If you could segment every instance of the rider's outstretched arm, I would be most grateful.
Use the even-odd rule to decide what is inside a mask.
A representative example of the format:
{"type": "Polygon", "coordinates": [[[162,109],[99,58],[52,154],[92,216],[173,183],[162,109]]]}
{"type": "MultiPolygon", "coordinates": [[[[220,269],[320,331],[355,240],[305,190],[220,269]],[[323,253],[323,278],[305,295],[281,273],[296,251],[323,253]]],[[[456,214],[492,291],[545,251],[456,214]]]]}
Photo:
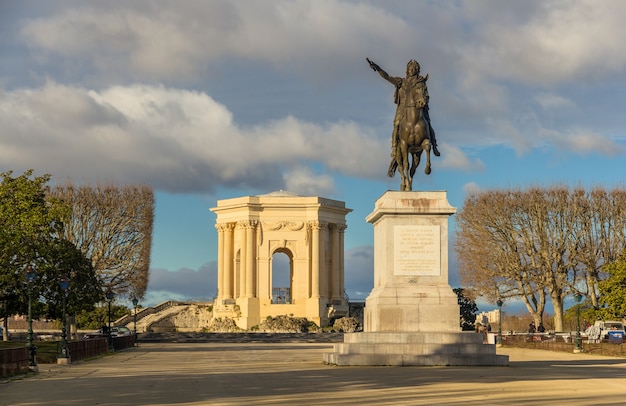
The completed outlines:
{"type": "Polygon", "coordinates": [[[371,68],[375,71],[384,79],[397,86],[400,81],[402,80],[401,78],[389,76],[386,71],[385,71],[378,65],[372,61],[367,58],[366,58],[371,68]]]}

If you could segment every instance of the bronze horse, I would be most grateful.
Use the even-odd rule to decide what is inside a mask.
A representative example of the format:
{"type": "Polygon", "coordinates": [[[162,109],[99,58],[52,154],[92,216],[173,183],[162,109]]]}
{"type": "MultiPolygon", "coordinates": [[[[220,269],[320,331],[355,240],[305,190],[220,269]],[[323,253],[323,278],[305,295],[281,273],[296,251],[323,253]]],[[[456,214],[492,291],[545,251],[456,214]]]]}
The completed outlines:
{"type": "Polygon", "coordinates": [[[427,162],[424,172],[428,175],[431,173],[431,151],[430,132],[429,125],[424,116],[424,107],[414,106],[404,106],[403,118],[398,124],[397,132],[398,140],[395,155],[390,165],[388,172],[388,177],[393,177],[397,168],[401,178],[401,191],[411,191],[413,177],[420,162],[422,152],[426,151],[427,162]],[[409,169],[409,159],[410,155],[412,159],[411,165],[409,169]]]}
{"type": "Polygon", "coordinates": [[[393,177],[397,168],[401,176],[401,191],[412,191],[412,179],[419,164],[422,152],[427,151],[427,161],[425,171],[427,175],[431,173],[431,163],[430,158],[431,148],[436,156],[439,156],[428,113],[428,107],[429,97],[426,83],[428,76],[420,76],[420,66],[417,61],[411,60],[407,63],[406,78],[391,76],[367,57],[368,65],[383,78],[395,86],[394,102],[397,106],[392,135],[392,159],[388,171],[388,176],[393,177]],[[410,155],[413,158],[409,169],[409,160],[410,155]]]}

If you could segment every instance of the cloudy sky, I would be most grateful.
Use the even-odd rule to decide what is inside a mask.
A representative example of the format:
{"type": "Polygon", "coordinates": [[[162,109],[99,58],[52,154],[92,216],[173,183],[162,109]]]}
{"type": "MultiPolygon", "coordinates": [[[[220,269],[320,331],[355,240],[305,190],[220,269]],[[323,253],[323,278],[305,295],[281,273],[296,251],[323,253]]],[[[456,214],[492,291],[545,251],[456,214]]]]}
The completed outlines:
{"type": "MultiPolygon", "coordinates": [[[[399,188],[399,178],[386,178],[394,110],[392,87],[369,68],[364,58],[369,57],[394,76],[404,76],[407,60],[417,59],[428,78],[431,117],[442,155],[433,159],[433,173],[428,176],[418,169],[414,190],[447,190],[449,203],[460,209],[471,190],[562,183],[589,186],[620,186],[624,172],[626,116],[623,111],[626,93],[625,2],[620,0],[502,1],[354,1],[324,0],[176,1],[0,0],[0,170],[19,173],[31,167],[39,174],[51,173],[54,181],[146,183],[154,187],[157,199],[150,283],[145,305],[168,299],[210,298],[215,294],[217,246],[214,215],[208,210],[221,199],[281,190],[342,200],[354,211],[348,215],[345,248],[347,293],[353,299],[365,299],[373,284],[373,228],[364,221],[380,194],[399,188]]],[[[455,258],[451,258],[451,285],[458,286],[455,258]]]]}

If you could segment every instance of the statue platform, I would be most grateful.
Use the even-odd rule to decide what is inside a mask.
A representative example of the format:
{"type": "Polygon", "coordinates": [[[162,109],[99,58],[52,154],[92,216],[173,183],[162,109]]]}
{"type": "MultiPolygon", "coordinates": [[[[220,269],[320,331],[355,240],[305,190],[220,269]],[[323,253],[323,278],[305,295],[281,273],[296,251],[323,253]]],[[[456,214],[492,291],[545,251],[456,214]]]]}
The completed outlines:
{"type": "Polygon", "coordinates": [[[401,366],[508,366],[508,356],[496,355],[494,344],[483,344],[483,336],[474,332],[459,332],[455,333],[435,332],[363,332],[357,333],[344,334],[344,343],[334,344],[334,352],[324,354],[324,363],[342,366],[373,366],[378,365],[401,366]]]}
{"type": "Polygon", "coordinates": [[[508,357],[496,355],[495,344],[483,344],[483,336],[474,332],[461,332],[458,300],[448,281],[448,217],[457,211],[448,203],[445,191],[423,192],[402,192],[388,191],[376,201],[375,210],[365,219],[374,225],[374,287],[366,301],[364,313],[364,332],[345,334],[343,343],[335,344],[333,353],[324,353],[324,363],[340,365],[508,365],[508,357]]]}

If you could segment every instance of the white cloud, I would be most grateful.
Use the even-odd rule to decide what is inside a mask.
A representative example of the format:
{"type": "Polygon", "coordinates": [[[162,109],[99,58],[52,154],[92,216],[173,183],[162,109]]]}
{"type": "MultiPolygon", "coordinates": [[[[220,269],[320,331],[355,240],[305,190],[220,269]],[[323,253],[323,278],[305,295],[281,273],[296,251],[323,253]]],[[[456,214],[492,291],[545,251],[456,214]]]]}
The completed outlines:
{"type": "Polygon", "coordinates": [[[326,174],[316,175],[310,168],[304,167],[296,167],[293,171],[285,173],[284,178],[284,182],[287,190],[304,196],[329,195],[334,192],[334,182],[332,176],[326,174]]]}
{"type": "Polygon", "coordinates": [[[524,11],[508,2],[497,5],[492,2],[465,2],[466,10],[472,9],[475,24],[480,22],[476,36],[471,39],[472,43],[465,50],[465,61],[487,77],[512,79],[527,84],[544,84],[576,80],[585,80],[590,75],[595,77],[623,71],[626,64],[626,54],[621,41],[626,32],[622,17],[626,12],[626,3],[615,1],[598,2],[590,0],[568,1],[523,2],[524,11]]]}
{"type": "MultiPolygon", "coordinates": [[[[75,161],[89,162],[88,177],[97,173],[113,179],[125,173],[172,191],[211,189],[217,183],[229,186],[265,185],[267,190],[283,187],[284,171],[322,161],[325,169],[351,176],[381,177],[386,168],[385,155],[389,149],[376,121],[386,120],[385,138],[392,120],[382,111],[374,112],[372,99],[387,96],[389,116],[392,112],[391,91],[367,67],[363,57],[370,56],[395,75],[403,75],[405,61],[416,57],[430,76],[431,111],[443,155],[443,166],[479,171],[482,163],[469,161],[459,149],[471,145],[507,145],[523,155],[554,140],[546,129],[557,127],[564,133],[576,133],[581,125],[593,126],[571,108],[589,103],[594,82],[611,75],[623,82],[626,52],[619,41],[626,33],[621,20],[626,4],[610,1],[528,1],[523,4],[487,1],[396,3],[391,2],[309,1],[274,0],[265,2],[193,1],[178,3],[162,0],[119,3],[66,0],[58,9],[49,9],[21,22],[21,41],[28,46],[30,82],[50,76],[57,82],[45,84],[50,96],[69,101],[67,105],[42,98],[41,110],[34,107],[37,88],[23,90],[30,108],[16,113],[27,115],[36,110],[54,136],[29,133],[29,138],[67,148],[70,141],[76,152],[70,160],[52,146],[50,154],[72,166],[75,161]],[[179,83],[203,91],[193,92],[170,87],[179,83]],[[541,114],[558,111],[558,122],[541,114]],[[84,92],[85,83],[103,90],[84,92]],[[129,85],[136,82],[155,83],[149,86],[129,85]],[[579,91],[566,95],[574,85],[579,91]],[[228,99],[228,107],[216,101],[228,99]],[[104,120],[98,126],[88,120],[104,120]]],[[[621,118],[609,111],[601,110],[592,117],[607,127],[593,127],[599,138],[624,126],[621,118]]],[[[4,154],[20,153],[18,145],[6,142],[4,154]]],[[[596,151],[611,152],[602,141],[596,151]]],[[[33,159],[48,162],[34,151],[33,159]]]]}
{"type": "Polygon", "coordinates": [[[45,56],[59,55],[86,61],[105,75],[132,71],[134,78],[166,78],[170,80],[183,80],[198,76],[210,62],[225,58],[237,58],[259,61],[287,71],[304,69],[310,76],[321,66],[338,68],[334,58],[344,59],[348,54],[361,60],[370,44],[377,43],[388,49],[401,49],[398,38],[409,38],[412,30],[405,20],[376,6],[334,0],[318,2],[276,0],[271,2],[230,2],[222,1],[173,3],[169,1],[140,1],[127,4],[115,3],[115,7],[102,3],[77,3],[75,7],[61,10],[48,16],[25,21],[22,30],[22,37],[34,51],[38,50],[45,56]]]}
{"type": "Polygon", "coordinates": [[[461,149],[451,145],[440,148],[443,161],[441,165],[445,168],[461,170],[468,172],[471,171],[483,171],[485,168],[484,164],[481,160],[477,158],[473,160],[464,152],[461,149]]]}
{"type": "Polygon", "coordinates": [[[536,101],[544,110],[561,109],[575,107],[575,103],[570,99],[557,94],[541,92],[534,97],[536,101]]]}
{"type": "Polygon", "coordinates": [[[102,73],[133,70],[138,74],[154,78],[192,75],[197,72],[202,63],[203,56],[195,46],[196,41],[189,35],[200,28],[191,24],[183,24],[184,15],[168,12],[166,8],[158,11],[149,7],[144,9],[134,9],[119,4],[112,8],[101,8],[97,4],[86,5],[66,10],[47,18],[39,18],[27,21],[22,29],[22,36],[31,45],[44,51],[46,55],[60,55],[66,58],[72,57],[87,60],[102,73]]]}
{"type": "Polygon", "coordinates": [[[553,143],[558,150],[569,151],[581,155],[586,155],[592,153],[599,153],[608,156],[614,156],[624,153],[624,147],[615,141],[605,136],[600,135],[590,130],[580,130],[568,132],[552,132],[550,136],[553,143]]]}
{"type": "Polygon", "coordinates": [[[5,166],[20,169],[35,167],[54,174],[57,179],[71,177],[79,181],[104,180],[134,182],[146,182],[162,190],[199,192],[213,189],[219,185],[250,186],[274,190],[282,186],[284,179],[297,188],[332,190],[332,179],[327,175],[315,178],[301,168],[320,162],[331,170],[362,177],[383,176],[374,164],[384,165],[380,142],[372,138],[371,132],[350,123],[335,123],[322,126],[287,117],[246,129],[237,126],[227,108],[203,93],[148,85],[116,86],[100,91],[62,85],[50,81],[39,89],[23,89],[0,93],[0,118],[4,130],[0,136],[0,158],[5,166]]]}
{"type": "Polygon", "coordinates": [[[470,195],[479,193],[483,190],[482,189],[479,185],[474,182],[469,182],[463,186],[463,189],[464,193],[470,195]]]}

